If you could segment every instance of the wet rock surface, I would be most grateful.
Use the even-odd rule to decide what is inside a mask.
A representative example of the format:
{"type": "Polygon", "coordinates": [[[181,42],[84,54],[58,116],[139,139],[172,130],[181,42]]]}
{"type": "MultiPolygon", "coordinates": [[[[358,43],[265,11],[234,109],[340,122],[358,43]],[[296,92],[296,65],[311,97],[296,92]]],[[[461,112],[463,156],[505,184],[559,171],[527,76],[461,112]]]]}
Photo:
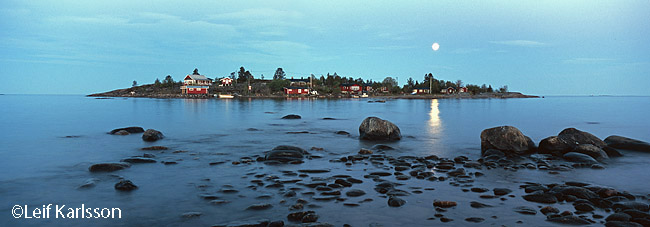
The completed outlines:
{"type": "Polygon", "coordinates": [[[130,134],[138,133],[142,133],[146,131],[141,127],[137,127],[135,126],[133,127],[129,127],[114,129],[109,132],[109,134],[115,134],[121,131],[124,131],[130,134]]]}
{"type": "Polygon", "coordinates": [[[394,140],[399,140],[402,138],[400,130],[396,125],[389,121],[385,120],[375,117],[368,117],[362,122],[359,128],[360,139],[365,140],[385,140],[389,141],[394,140]]]}
{"type": "Polygon", "coordinates": [[[609,147],[621,149],[637,151],[650,152],[650,143],[630,138],[619,136],[614,135],[607,137],[604,141],[609,147]]]}
{"type": "Polygon", "coordinates": [[[94,164],[89,167],[89,171],[92,172],[111,172],[128,168],[132,165],[131,164],[122,162],[118,163],[102,163],[94,164]]]}
{"type": "Polygon", "coordinates": [[[143,133],[142,138],[143,140],[149,142],[153,142],[164,138],[163,134],[159,131],[152,129],[148,129],[143,133]]]}

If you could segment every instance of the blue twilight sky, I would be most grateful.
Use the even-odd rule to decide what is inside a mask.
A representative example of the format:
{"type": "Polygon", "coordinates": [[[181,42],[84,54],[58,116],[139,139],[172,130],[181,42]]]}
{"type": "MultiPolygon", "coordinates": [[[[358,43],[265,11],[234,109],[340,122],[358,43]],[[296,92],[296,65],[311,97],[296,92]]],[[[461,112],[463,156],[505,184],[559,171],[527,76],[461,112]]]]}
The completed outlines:
{"type": "Polygon", "coordinates": [[[225,76],[243,66],[257,78],[262,74],[267,78],[271,78],[276,68],[281,67],[292,77],[337,73],[342,76],[380,81],[387,76],[397,77],[401,85],[410,77],[421,82],[425,73],[433,73],[436,78],[475,84],[508,85],[510,90],[542,95],[579,94],[650,95],[650,1],[315,1],[84,1],[46,0],[26,1],[2,0],[0,6],[0,93],[45,94],[85,94],[127,87],[135,80],[141,84],[150,83],[169,74],[177,81],[197,67],[200,73],[212,78],[225,76]],[[435,52],[430,48],[433,42],[440,42],[440,49],[435,52]]]}

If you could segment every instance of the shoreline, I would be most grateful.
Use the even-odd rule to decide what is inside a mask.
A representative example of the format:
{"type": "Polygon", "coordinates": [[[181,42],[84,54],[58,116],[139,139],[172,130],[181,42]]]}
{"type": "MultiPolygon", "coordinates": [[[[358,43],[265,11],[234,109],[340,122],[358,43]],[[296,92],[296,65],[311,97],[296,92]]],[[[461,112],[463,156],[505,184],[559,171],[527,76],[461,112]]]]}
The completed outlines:
{"type": "MultiPolygon", "coordinates": [[[[527,95],[517,92],[510,92],[506,93],[496,93],[472,95],[468,94],[457,94],[445,95],[441,94],[427,95],[386,95],[370,96],[366,98],[356,98],[340,95],[325,95],[313,96],[291,95],[285,95],[281,96],[275,95],[253,96],[235,96],[236,99],[246,98],[253,99],[275,99],[298,98],[315,99],[319,98],[330,99],[490,99],[494,98],[498,99],[515,98],[543,98],[543,97],[531,95],[527,95]]],[[[211,94],[127,94],[120,94],[113,91],[109,92],[86,95],[86,97],[107,98],[112,97],[141,98],[179,99],[205,99],[218,98],[211,94]]]]}

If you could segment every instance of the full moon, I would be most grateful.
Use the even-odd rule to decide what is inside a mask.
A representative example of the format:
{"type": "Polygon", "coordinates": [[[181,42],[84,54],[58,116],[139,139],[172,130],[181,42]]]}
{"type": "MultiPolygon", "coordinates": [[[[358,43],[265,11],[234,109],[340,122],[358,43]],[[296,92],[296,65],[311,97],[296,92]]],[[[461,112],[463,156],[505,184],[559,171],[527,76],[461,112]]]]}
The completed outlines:
{"type": "Polygon", "coordinates": [[[437,43],[433,43],[432,46],[433,51],[437,51],[439,48],[441,46],[437,43]]]}

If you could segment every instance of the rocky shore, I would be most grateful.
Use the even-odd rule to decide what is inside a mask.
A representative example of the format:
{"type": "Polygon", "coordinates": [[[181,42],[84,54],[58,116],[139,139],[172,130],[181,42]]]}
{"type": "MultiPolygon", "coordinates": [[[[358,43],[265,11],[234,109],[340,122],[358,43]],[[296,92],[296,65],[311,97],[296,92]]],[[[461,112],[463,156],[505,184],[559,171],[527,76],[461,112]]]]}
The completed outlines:
{"type": "MultiPolygon", "coordinates": [[[[243,211],[256,218],[220,223],[216,220],[213,226],[334,226],[320,220],[337,218],[324,216],[319,212],[326,206],[354,208],[368,206],[367,203],[378,204],[394,209],[401,209],[424,202],[428,204],[429,219],[416,221],[422,225],[434,225],[438,222],[457,225],[466,225],[472,223],[499,223],[500,215],[487,216],[474,214],[471,210],[495,209],[496,213],[538,217],[539,225],[551,224],[625,226],[650,226],[650,194],[633,194],[613,188],[574,181],[560,181],[551,183],[529,182],[488,188],[478,183],[495,171],[537,171],[551,175],[567,173],[583,167],[607,172],[608,161],[631,152],[650,152],[650,144],[621,136],[610,136],[604,141],[589,133],[573,128],[564,129],[556,136],[551,136],[536,143],[515,127],[505,126],[486,129],[480,134],[481,154],[479,159],[473,160],[465,156],[448,157],[400,155],[397,149],[385,143],[402,139],[401,132],[398,126],[386,120],[370,116],[359,125],[359,140],[369,141],[375,145],[342,155],[328,154],[326,148],[316,147],[307,148],[279,144],[259,153],[230,160],[214,160],[204,167],[220,166],[229,168],[254,167],[241,174],[246,185],[221,184],[205,178],[195,193],[208,204],[219,206],[239,202],[247,190],[254,193],[257,202],[244,205],[243,211]],[[324,168],[313,168],[310,163],[321,160],[330,163],[324,168]],[[254,215],[265,210],[272,210],[281,216],[254,215]],[[518,204],[529,204],[506,208],[503,204],[511,200],[518,204]],[[480,199],[458,199],[458,196],[472,198],[467,192],[480,199]],[[264,166],[273,167],[274,171],[265,170],[264,166]],[[358,169],[363,171],[350,172],[346,170],[358,169]]],[[[162,132],[135,127],[113,129],[110,133],[114,136],[126,136],[143,133],[142,141],[157,141],[152,146],[140,148],[148,153],[90,165],[88,170],[98,175],[127,170],[134,165],[150,165],[158,163],[170,167],[189,159],[198,159],[195,153],[181,149],[171,152],[169,147],[159,145],[165,138],[162,132]]],[[[126,193],[148,186],[120,177],[115,179],[114,189],[126,193]]],[[[178,213],[182,219],[202,218],[201,210],[178,213]]],[[[85,181],[79,188],[92,188],[97,182],[92,178],[85,181]]],[[[301,118],[294,114],[281,118],[289,121],[301,118]]],[[[382,211],[380,207],[365,208],[369,213],[382,211]]],[[[338,135],[349,136],[349,132],[337,131],[338,135]]],[[[370,225],[380,226],[381,222],[370,225]]]]}

